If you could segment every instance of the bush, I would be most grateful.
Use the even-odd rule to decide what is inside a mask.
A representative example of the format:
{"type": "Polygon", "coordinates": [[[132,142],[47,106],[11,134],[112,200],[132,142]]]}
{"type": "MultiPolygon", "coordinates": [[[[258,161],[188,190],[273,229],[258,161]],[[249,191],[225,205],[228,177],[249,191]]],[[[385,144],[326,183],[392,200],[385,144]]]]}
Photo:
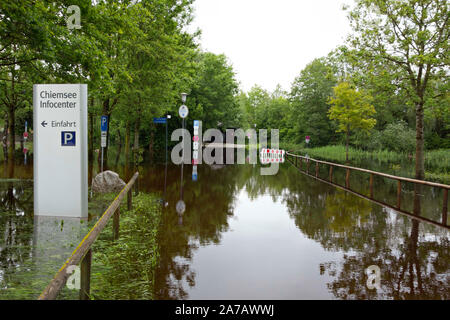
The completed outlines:
{"type": "Polygon", "coordinates": [[[415,149],[415,131],[407,126],[406,122],[402,121],[398,121],[400,122],[390,124],[383,130],[380,138],[383,147],[389,150],[398,152],[402,152],[413,153],[415,149]]]}

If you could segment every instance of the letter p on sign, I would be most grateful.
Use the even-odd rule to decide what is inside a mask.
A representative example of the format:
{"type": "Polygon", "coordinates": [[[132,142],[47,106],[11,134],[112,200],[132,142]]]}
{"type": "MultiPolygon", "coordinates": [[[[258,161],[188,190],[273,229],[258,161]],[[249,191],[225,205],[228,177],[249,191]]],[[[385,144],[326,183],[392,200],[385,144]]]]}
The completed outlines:
{"type": "Polygon", "coordinates": [[[74,131],[62,131],[61,134],[61,145],[64,146],[75,146],[76,144],[76,132],[74,131]]]}

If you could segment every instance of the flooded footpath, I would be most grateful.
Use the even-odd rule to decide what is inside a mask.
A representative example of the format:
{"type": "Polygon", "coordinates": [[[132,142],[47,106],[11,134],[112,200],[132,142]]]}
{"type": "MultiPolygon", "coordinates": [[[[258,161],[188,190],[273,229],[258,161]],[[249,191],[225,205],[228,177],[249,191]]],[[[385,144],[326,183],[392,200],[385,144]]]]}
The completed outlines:
{"type": "MultiPolygon", "coordinates": [[[[170,166],[146,164],[140,167],[139,187],[141,192],[158,193],[164,205],[158,239],[160,256],[155,278],[153,295],[155,299],[450,299],[450,235],[447,229],[421,222],[316,180],[301,173],[289,163],[283,163],[275,176],[261,176],[259,165],[198,166],[198,181],[191,181],[191,166],[170,166]],[[369,266],[379,266],[380,289],[368,289],[366,271],[369,266]],[[184,210],[176,210],[181,199],[185,205],[184,210]]],[[[12,179],[0,181],[0,299],[35,299],[44,288],[95,220],[95,214],[89,222],[62,221],[57,222],[36,220],[33,216],[32,169],[17,168],[21,180],[12,179]]],[[[439,222],[442,208],[442,196],[430,187],[421,194],[421,215],[439,222]]],[[[376,190],[378,199],[390,200],[396,197],[396,185],[377,181],[376,190]]],[[[403,202],[407,208],[412,206],[411,188],[405,186],[403,202]]],[[[77,299],[77,294],[66,288],[59,299],[77,299]]],[[[106,204],[90,203],[90,211],[101,213],[106,204]]],[[[117,172],[127,180],[132,173],[118,167],[117,172]]],[[[351,182],[355,187],[366,182],[356,175],[351,182]]]]}

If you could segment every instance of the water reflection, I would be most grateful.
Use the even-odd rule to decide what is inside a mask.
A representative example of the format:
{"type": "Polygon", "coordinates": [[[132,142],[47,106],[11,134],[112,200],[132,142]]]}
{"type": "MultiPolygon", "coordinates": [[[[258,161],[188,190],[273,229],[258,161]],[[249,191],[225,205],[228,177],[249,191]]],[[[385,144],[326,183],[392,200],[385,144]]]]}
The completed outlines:
{"type": "MultiPolygon", "coordinates": [[[[184,178],[183,199],[187,203],[182,226],[175,208],[181,187],[179,167],[169,169],[167,190],[169,205],[164,214],[164,220],[160,236],[161,262],[157,274],[155,295],[159,299],[215,298],[213,289],[227,291],[218,285],[224,277],[230,281],[238,275],[226,271],[209,274],[218,258],[217,253],[222,249],[231,261],[245,269],[244,262],[234,261],[233,251],[240,252],[239,246],[231,249],[228,239],[235,229],[247,229],[265,219],[265,215],[253,215],[255,220],[244,220],[244,214],[260,210],[258,204],[268,197],[278,205],[277,210],[281,212],[285,209],[298,230],[288,240],[295,241],[303,237],[321,245],[313,254],[325,257],[316,266],[310,276],[322,275],[328,282],[322,285],[320,280],[294,292],[286,298],[309,297],[305,293],[314,291],[314,286],[324,286],[325,290],[316,296],[322,298],[394,298],[398,299],[419,298],[448,298],[449,286],[449,246],[447,230],[418,222],[375,204],[302,175],[286,164],[276,176],[259,176],[259,167],[245,166],[228,166],[216,170],[206,165],[199,167],[199,181],[193,183],[184,178]],[[367,290],[365,270],[371,264],[379,265],[382,271],[382,289],[377,291],[367,290]],[[409,271],[413,263],[416,278],[412,281],[409,271]],[[397,268],[408,260],[406,272],[397,268]],[[206,287],[204,283],[207,272],[211,282],[206,287]],[[389,289],[395,282],[397,291],[389,289]],[[411,283],[418,283],[415,288],[411,289],[411,283]],[[412,290],[413,294],[408,295],[404,293],[412,290]],[[325,260],[331,254],[333,260],[325,260]]],[[[279,260],[298,265],[299,270],[305,267],[300,262],[291,258],[299,253],[312,254],[308,246],[291,247],[284,243],[277,243],[279,260]]],[[[143,179],[149,191],[162,190],[163,171],[156,168],[148,171],[143,179]]],[[[439,201],[431,193],[420,197],[426,215],[439,220],[439,201]]],[[[274,269],[273,273],[281,279],[272,283],[274,291],[265,298],[281,298],[275,291],[283,289],[276,287],[287,280],[294,282],[300,278],[299,274],[274,269]]],[[[271,247],[275,244],[271,240],[258,239],[246,244],[256,251],[262,246],[271,247]]],[[[252,271],[260,283],[264,283],[268,276],[259,267],[252,271]]],[[[255,288],[246,298],[262,297],[255,288]]],[[[228,297],[239,297],[239,288],[228,288],[235,291],[228,297]]],[[[387,193],[389,189],[378,189],[379,193],[387,193]]],[[[268,261],[256,261],[261,265],[268,261]]],[[[293,230],[280,230],[287,233],[293,230]]]]}
{"type": "MultiPolygon", "coordinates": [[[[445,229],[417,221],[301,174],[286,162],[276,176],[260,176],[259,166],[241,165],[220,167],[204,165],[198,167],[198,181],[194,182],[185,174],[180,166],[148,165],[139,167],[141,191],[160,193],[167,204],[164,210],[159,236],[160,260],[155,281],[155,299],[271,298],[394,299],[450,299],[449,256],[449,232],[445,229]],[[364,270],[371,265],[378,265],[381,270],[381,290],[369,290],[366,285],[367,277],[364,270]],[[186,205],[180,218],[176,205],[181,198],[186,205]]],[[[55,230],[42,232],[32,213],[32,182],[11,181],[0,183],[0,288],[13,285],[23,288],[29,287],[29,278],[17,276],[27,273],[27,262],[33,254],[38,259],[43,256],[31,250],[34,232],[36,242],[51,240],[59,224],[47,225],[55,230]]],[[[411,192],[411,201],[402,200],[423,216],[440,221],[442,200],[431,188],[411,192]]],[[[395,185],[378,181],[377,192],[378,199],[391,199],[395,185]]],[[[131,167],[123,166],[114,170],[127,180],[134,173],[131,167]]],[[[75,243],[79,230],[64,223],[64,228],[72,229],[74,238],[67,239],[66,243],[75,243]]],[[[368,183],[356,176],[350,182],[355,189],[368,183]]],[[[12,297],[0,289],[0,298],[12,297]]],[[[30,291],[23,296],[34,297],[30,291]]],[[[95,173],[92,167],[90,175],[95,173]]],[[[16,173],[23,169],[16,168],[16,173]]]]}

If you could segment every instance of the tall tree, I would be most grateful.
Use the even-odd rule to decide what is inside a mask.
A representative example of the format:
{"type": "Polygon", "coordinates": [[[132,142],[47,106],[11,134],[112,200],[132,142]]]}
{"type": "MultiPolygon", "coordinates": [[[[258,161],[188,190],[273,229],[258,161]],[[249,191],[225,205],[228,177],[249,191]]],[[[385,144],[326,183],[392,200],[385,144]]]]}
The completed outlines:
{"type": "Polygon", "coordinates": [[[328,113],[330,119],[338,121],[338,127],[337,132],[344,132],[346,136],[346,161],[348,161],[348,152],[350,132],[354,130],[361,130],[368,131],[373,128],[376,123],[375,119],[370,117],[376,113],[374,107],[370,103],[373,98],[363,91],[358,91],[352,88],[348,82],[340,82],[334,89],[334,97],[330,97],[329,102],[331,106],[328,113]]]}
{"type": "Polygon", "coordinates": [[[450,13],[448,0],[357,0],[356,6],[350,13],[349,17],[355,33],[350,38],[350,43],[355,49],[358,57],[374,64],[389,64],[394,66],[396,78],[400,80],[399,84],[409,97],[408,102],[415,107],[416,127],[416,162],[415,175],[417,179],[424,179],[424,110],[427,100],[433,97],[434,91],[431,85],[433,79],[447,79],[450,64],[449,43],[450,30],[449,23],[450,13]]]}
{"type": "Polygon", "coordinates": [[[225,55],[218,55],[206,52],[207,53],[200,53],[198,57],[198,64],[197,75],[194,81],[193,87],[187,102],[187,106],[193,106],[192,115],[203,120],[203,128],[225,128],[238,126],[240,112],[236,97],[238,93],[238,84],[235,78],[235,74],[232,68],[229,64],[225,55]]]}
{"type": "Polygon", "coordinates": [[[337,81],[331,66],[323,58],[314,60],[303,69],[295,80],[291,88],[290,99],[292,106],[294,124],[293,125],[295,130],[294,135],[296,142],[302,141],[306,135],[312,136],[311,145],[316,146],[325,145],[329,143],[332,138],[334,129],[333,124],[327,117],[327,112],[330,106],[327,104],[328,98],[333,92],[333,86],[335,86],[337,81]]]}

